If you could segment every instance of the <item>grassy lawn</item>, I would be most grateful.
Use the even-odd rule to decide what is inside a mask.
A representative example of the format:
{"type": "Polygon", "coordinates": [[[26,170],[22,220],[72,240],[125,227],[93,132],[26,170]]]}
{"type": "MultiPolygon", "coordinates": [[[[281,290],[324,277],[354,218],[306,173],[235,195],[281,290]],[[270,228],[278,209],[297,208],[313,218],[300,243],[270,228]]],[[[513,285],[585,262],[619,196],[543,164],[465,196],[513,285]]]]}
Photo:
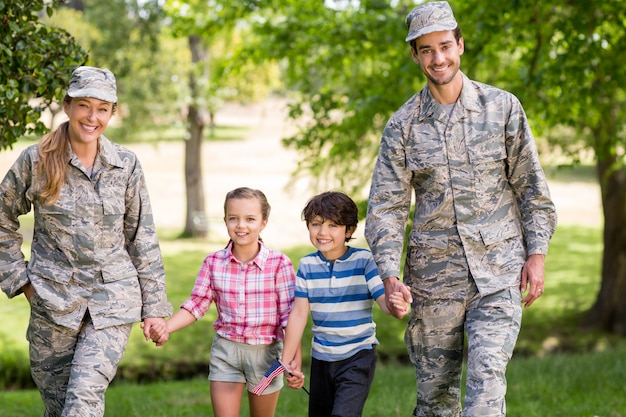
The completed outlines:
{"type": "MultiPolygon", "coordinates": [[[[587,354],[559,355],[543,358],[514,358],[508,369],[507,417],[621,417],[626,415],[626,348],[622,347],[611,351],[587,354]]],[[[150,384],[115,383],[107,393],[106,417],[212,416],[207,378],[195,378],[191,380],[150,384]]],[[[376,376],[366,406],[364,417],[407,417],[411,414],[415,399],[415,388],[414,373],[411,366],[389,365],[378,365],[376,376]]],[[[0,416],[5,417],[39,416],[44,412],[37,391],[31,390],[10,392],[0,393],[0,416]]],[[[276,417],[306,416],[308,396],[303,391],[284,388],[280,397],[276,417]]],[[[247,401],[244,401],[241,416],[248,416],[247,401]]]]}

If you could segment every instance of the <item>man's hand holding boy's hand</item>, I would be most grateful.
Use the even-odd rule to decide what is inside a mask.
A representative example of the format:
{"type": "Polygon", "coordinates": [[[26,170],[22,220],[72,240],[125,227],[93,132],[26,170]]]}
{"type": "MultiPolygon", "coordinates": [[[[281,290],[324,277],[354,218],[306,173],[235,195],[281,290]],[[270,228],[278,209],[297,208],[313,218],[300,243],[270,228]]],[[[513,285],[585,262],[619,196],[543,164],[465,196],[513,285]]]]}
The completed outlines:
{"type": "Polygon", "coordinates": [[[391,307],[391,312],[394,317],[398,318],[402,318],[408,314],[409,308],[409,303],[405,299],[405,297],[403,293],[399,291],[395,291],[389,295],[387,305],[391,307]]]}

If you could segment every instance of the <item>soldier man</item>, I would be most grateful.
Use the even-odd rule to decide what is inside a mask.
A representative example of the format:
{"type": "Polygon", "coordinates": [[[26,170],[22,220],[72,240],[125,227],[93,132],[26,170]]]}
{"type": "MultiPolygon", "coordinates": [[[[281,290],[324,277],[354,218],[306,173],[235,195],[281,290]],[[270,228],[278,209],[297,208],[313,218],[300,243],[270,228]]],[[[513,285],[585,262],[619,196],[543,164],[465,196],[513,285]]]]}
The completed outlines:
{"type": "Polygon", "coordinates": [[[45,417],[100,417],[104,415],[104,396],[126,348],[133,322],[143,321],[144,335],[148,338],[152,327],[163,328],[172,308],[166,297],[164,270],[145,181],[140,163],[134,153],[108,140],[103,134],[117,107],[116,79],[109,69],[82,66],[73,72],[62,106],[69,119],[56,130],[44,136],[40,142],[25,149],[0,183],[0,287],[10,298],[23,293],[30,303],[31,313],[27,335],[32,376],[40,391],[45,407],[45,417]],[[34,226],[30,259],[26,261],[21,250],[22,237],[18,230],[20,217],[33,208],[34,226]]]}
{"type": "Polygon", "coordinates": [[[556,214],[525,113],[518,99],[508,92],[471,80],[460,71],[460,58],[464,51],[464,40],[448,2],[427,2],[413,9],[406,18],[411,55],[427,78],[426,86],[406,102],[389,120],[384,130],[371,184],[365,234],[384,282],[386,294],[402,290],[412,309],[405,336],[409,356],[415,367],[418,389],[414,416],[446,416],[485,417],[505,415],[506,367],[511,357],[521,325],[522,305],[529,307],[544,291],[544,260],[556,223],[556,214]],[[408,237],[403,283],[399,279],[400,262],[411,201],[412,188],[416,194],[412,228],[408,237]],[[468,346],[468,365],[464,408],[461,412],[460,390],[465,332],[468,346]]]}

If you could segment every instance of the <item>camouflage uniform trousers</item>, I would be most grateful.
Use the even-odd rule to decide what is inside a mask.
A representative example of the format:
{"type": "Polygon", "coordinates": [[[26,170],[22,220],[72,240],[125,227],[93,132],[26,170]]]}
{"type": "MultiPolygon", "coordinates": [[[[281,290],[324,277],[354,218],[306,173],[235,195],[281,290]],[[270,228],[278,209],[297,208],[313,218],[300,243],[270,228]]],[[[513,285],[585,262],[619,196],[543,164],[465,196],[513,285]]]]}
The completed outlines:
{"type": "Polygon", "coordinates": [[[39,297],[35,294],[31,299],[31,315],[26,337],[30,344],[30,354],[31,374],[39,390],[45,406],[44,417],[103,417],[105,402],[104,395],[117,370],[118,365],[124,353],[131,332],[132,324],[114,326],[95,330],[88,312],[78,331],[57,325],[49,320],[45,312],[41,309],[39,297]]]}
{"type": "Polygon", "coordinates": [[[422,417],[492,417],[506,415],[505,395],[506,391],[505,371],[512,354],[521,326],[521,293],[518,287],[507,288],[488,295],[481,295],[470,273],[463,249],[459,244],[450,256],[430,260],[427,265],[415,265],[415,258],[406,260],[405,281],[411,286],[414,302],[405,334],[405,341],[410,359],[415,367],[418,391],[416,407],[412,415],[422,417]],[[460,391],[462,373],[464,338],[466,333],[468,348],[468,359],[464,411],[461,410],[460,391]],[[418,275],[406,275],[412,271],[418,275]]]}

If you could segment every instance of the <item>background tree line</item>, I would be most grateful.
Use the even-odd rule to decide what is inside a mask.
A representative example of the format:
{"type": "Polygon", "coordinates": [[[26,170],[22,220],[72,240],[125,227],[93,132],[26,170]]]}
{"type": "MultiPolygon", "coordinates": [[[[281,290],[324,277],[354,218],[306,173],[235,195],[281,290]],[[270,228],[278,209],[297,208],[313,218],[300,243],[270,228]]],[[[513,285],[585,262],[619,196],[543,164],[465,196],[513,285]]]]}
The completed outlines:
{"type": "MultiPolygon", "coordinates": [[[[178,123],[185,126],[187,209],[186,235],[203,236],[204,197],[199,158],[206,125],[210,127],[221,103],[227,100],[250,100],[281,90],[292,97],[290,116],[301,129],[283,142],[300,153],[298,175],[313,175],[324,187],[339,187],[358,194],[366,188],[384,124],[393,112],[425,83],[403,40],[406,32],[404,17],[418,1],[396,0],[334,0],[301,2],[297,0],[219,1],[130,0],[53,2],[17,0],[0,3],[1,24],[0,116],[3,120],[0,148],[8,147],[26,134],[41,134],[44,128],[38,117],[42,108],[52,106],[64,89],[72,67],[85,63],[110,67],[118,77],[123,128],[127,130],[178,123]]],[[[602,196],[604,219],[602,281],[597,301],[586,317],[585,324],[626,335],[626,198],[625,141],[626,71],[621,63],[626,47],[626,10],[620,0],[450,1],[465,36],[466,51],[462,59],[462,70],[472,78],[512,91],[521,99],[535,131],[542,154],[550,164],[577,164],[588,158],[595,165],[602,196]]]]}

